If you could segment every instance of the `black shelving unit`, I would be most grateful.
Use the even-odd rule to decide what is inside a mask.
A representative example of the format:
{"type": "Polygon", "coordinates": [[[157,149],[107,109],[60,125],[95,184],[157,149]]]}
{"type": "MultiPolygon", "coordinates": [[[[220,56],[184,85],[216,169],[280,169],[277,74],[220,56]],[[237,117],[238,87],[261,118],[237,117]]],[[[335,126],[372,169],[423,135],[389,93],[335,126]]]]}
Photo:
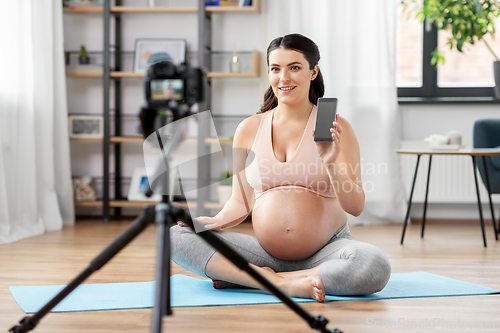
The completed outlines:
{"type": "MultiPolygon", "coordinates": [[[[121,77],[111,77],[111,48],[114,52],[114,71],[120,72],[122,68],[122,25],[120,13],[111,13],[111,0],[104,0],[103,13],[104,17],[103,76],[103,109],[104,125],[103,148],[103,215],[104,221],[109,221],[110,201],[109,185],[110,181],[110,169],[109,164],[110,144],[114,144],[114,185],[114,198],[121,198],[121,180],[122,176],[121,163],[121,142],[110,142],[110,84],[112,79],[114,86],[114,127],[116,136],[121,136],[121,118],[122,112],[121,77]],[[114,44],[109,43],[111,39],[110,26],[112,14],[114,21],[114,44]]],[[[211,49],[210,41],[211,31],[211,15],[205,11],[205,0],[198,0],[198,66],[202,68],[208,73],[211,69],[210,53],[211,49]]],[[[210,106],[211,86],[210,78],[207,78],[205,85],[206,100],[198,105],[200,111],[209,110],[210,106]]],[[[199,165],[198,170],[198,178],[200,184],[206,183],[210,175],[210,165],[203,166],[199,165]]],[[[197,201],[199,215],[203,214],[204,209],[203,204],[209,193],[204,189],[200,189],[197,201]]],[[[199,131],[199,138],[207,138],[208,121],[200,116],[199,131]]],[[[207,153],[210,148],[203,140],[199,140],[198,151],[203,155],[207,153]]],[[[116,218],[121,218],[121,207],[114,207],[114,214],[116,218]]],[[[115,0],[115,6],[122,6],[121,0],[115,0]]]]}
{"type": "MultiPolygon", "coordinates": [[[[158,7],[147,7],[150,3],[146,0],[103,0],[101,8],[81,8],[77,9],[65,8],[65,12],[90,12],[97,13],[102,10],[103,22],[103,52],[89,52],[91,64],[102,65],[102,73],[68,73],[68,76],[98,77],[102,75],[103,93],[103,136],[102,140],[103,156],[102,178],[97,178],[100,190],[99,196],[102,200],[102,212],[104,220],[108,221],[110,217],[110,208],[114,208],[114,214],[118,219],[121,215],[121,207],[115,200],[125,200],[125,190],[129,180],[123,177],[121,166],[122,156],[122,146],[127,138],[140,137],[139,133],[128,127],[134,121],[132,115],[122,114],[122,79],[129,77],[142,77],[142,75],[133,72],[133,62],[134,52],[124,50],[122,46],[122,15],[132,13],[153,13],[174,15],[177,11],[197,14],[198,22],[198,52],[187,52],[186,57],[187,61],[209,73],[205,83],[205,101],[198,105],[198,111],[210,110],[211,100],[211,77],[258,77],[258,53],[254,51],[240,53],[242,73],[229,73],[227,67],[231,58],[231,52],[214,51],[211,46],[212,26],[212,15],[216,13],[233,12],[258,12],[259,0],[254,0],[252,7],[240,8],[205,7],[205,0],[194,0],[190,2],[191,6],[197,5],[197,7],[168,7],[169,2],[155,3],[158,7]],[[115,170],[110,170],[110,159],[111,145],[113,145],[115,170]],[[111,26],[115,26],[112,37],[111,26]],[[113,96],[111,92],[111,85],[113,85],[113,96]]],[[[197,185],[198,191],[197,204],[198,214],[203,215],[210,193],[202,185],[210,182],[211,169],[209,165],[198,165],[197,185]]],[[[210,149],[210,143],[203,139],[214,135],[210,132],[211,119],[200,117],[198,124],[198,153],[207,154],[210,149]]],[[[219,135],[231,136],[231,130],[226,127],[234,127],[235,116],[213,116],[219,135]],[[230,124],[224,124],[224,117],[227,117],[230,124]]],[[[66,65],[77,65],[78,50],[66,52],[66,65]]],[[[183,5],[184,1],[177,4],[183,5]]],[[[239,117],[240,121],[245,117],[239,117]]]]}

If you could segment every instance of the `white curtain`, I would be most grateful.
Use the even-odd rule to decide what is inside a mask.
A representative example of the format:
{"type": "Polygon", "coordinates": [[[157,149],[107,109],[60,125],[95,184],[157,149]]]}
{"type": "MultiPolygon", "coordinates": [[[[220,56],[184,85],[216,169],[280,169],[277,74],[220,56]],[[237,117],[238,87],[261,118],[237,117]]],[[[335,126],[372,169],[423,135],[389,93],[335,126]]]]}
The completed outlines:
{"type": "Polygon", "coordinates": [[[63,224],[74,224],[74,212],[70,165],[69,144],[67,126],[67,110],[64,65],[62,7],[60,0],[16,0],[0,2],[0,44],[2,48],[0,55],[0,243],[5,243],[40,234],[47,230],[61,229],[63,224]]]}
{"type": "Polygon", "coordinates": [[[317,43],[321,54],[320,66],[325,82],[325,96],[339,98],[338,113],[350,122],[360,143],[363,181],[366,195],[365,211],[358,217],[350,217],[349,223],[368,224],[395,222],[403,222],[406,209],[405,196],[398,157],[394,150],[399,147],[401,134],[401,123],[398,111],[397,90],[395,83],[395,43],[396,3],[392,0],[361,0],[357,1],[331,0],[262,0],[263,39],[268,43],[276,37],[291,33],[302,33],[317,43]]]}

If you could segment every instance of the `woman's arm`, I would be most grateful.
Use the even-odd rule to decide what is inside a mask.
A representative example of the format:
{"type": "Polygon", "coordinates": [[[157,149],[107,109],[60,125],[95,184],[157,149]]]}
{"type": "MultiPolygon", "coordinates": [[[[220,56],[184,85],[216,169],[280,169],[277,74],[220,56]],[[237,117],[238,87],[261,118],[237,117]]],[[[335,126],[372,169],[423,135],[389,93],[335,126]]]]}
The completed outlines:
{"type": "Polygon", "coordinates": [[[247,181],[245,170],[246,161],[251,144],[250,139],[255,137],[255,125],[256,121],[253,116],[246,119],[237,126],[233,141],[233,167],[232,190],[232,194],[230,198],[219,213],[212,218],[208,217],[198,217],[197,221],[204,224],[206,228],[216,230],[223,228],[231,228],[241,223],[249,214],[253,206],[253,190],[247,181]]]}
{"type": "Polygon", "coordinates": [[[363,189],[361,177],[361,169],[359,145],[354,132],[349,122],[342,117],[338,116],[335,126],[335,130],[331,130],[333,141],[332,143],[317,143],[318,152],[326,168],[340,205],[344,211],[354,216],[360,215],[364,208],[365,196],[363,189]]]}

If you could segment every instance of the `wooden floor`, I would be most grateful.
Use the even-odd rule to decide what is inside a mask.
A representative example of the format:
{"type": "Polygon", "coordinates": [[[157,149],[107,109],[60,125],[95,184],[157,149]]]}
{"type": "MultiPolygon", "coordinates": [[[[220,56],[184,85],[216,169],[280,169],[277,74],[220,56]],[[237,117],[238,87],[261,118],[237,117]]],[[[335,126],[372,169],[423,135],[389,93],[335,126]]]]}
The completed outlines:
{"type": "MultiPolygon", "coordinates": [[[[394,272],[424,271],[493,288],[500,289],[500,242],[495,241],[491,224],[486,225],[488,248],[483,247],[480,229],[477,224],[451,223],[431,223],[427,225],[425,239],[420,239],[419,224],[409,226],[404,246],[399,245],[402,225],[359,226],[350,228],[356,240],[369,242],[379,247],[388,255],[394,272]]],[[[77,221],[75,226],[13,243],[0,245],[0,332],[5,332],[25,315],[18,306],[9,292],[8,286],[67,284],[131,222],[127,221],[112,222],[105,224],[98,220],[77,221]]],[[[329,327],[336,327],[345,332],[360,332],[410,330],[445,331],[475,332],[481,331],[500,332],[500,295],[420,298],[373,301],[350,301],[302,304],[309,312],[323,314],[330,322],[329,327]],[[495,325],[496,329],[463,329],[475,325],[495,325]]],[[[301,319],[282,304],[264,305],[176,308],[173,315],[165,318],[163,324],[163,332],[314,332],[301,319]]],[[[49,313],[39,324],[33,332],[101,332],[105,333],[132,332],[150,332],[152,309],[68,313],[49,313]]],[[[89,278],[85,283],[103,283],[149,281],[154,280],[155,256],[155,227],[151,226],[102,269],[89,278]]],[[[246,223],[234,230],[252,234],[251,224],[246,223]]],[[[173,273],[192,274],[173,264],[173,273]]]]}

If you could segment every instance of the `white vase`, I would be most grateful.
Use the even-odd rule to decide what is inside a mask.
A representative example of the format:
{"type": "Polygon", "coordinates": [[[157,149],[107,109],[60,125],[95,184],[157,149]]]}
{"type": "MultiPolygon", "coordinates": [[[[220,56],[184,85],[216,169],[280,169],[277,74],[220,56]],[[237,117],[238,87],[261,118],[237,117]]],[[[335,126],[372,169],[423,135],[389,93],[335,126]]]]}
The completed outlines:
{"type": "Polygon", "coordinates": [[[218,195],[218,201],[220,204],[224,204],[230,199],[232,192],[232,186],[230,185],[219,185],[217,189],[218,195]]]}

